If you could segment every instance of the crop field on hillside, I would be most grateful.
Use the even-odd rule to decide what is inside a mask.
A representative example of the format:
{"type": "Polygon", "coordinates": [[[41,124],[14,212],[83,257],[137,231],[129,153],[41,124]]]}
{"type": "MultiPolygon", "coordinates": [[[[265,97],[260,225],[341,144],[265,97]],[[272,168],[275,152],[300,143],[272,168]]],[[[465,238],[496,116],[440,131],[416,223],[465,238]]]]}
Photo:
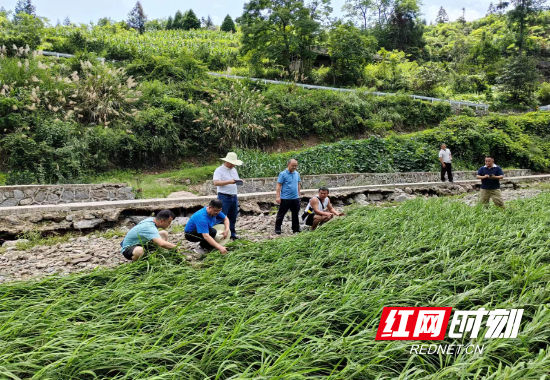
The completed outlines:
{"type": "MultiPolygon", "coordinates": [[[[395,208],[362,207],[349,210],[348,215],[323,226],[314,232],[260,244],[239,243],[226,257],[215,253],[207,257],[201,267],[190,267],[177,255],[159,251],[146,260],[109,270],[63,278],[55,277],[39,282],[14,283],[0,286],[0,377],[10,379],[227,379],[232,378],[309,379],[541,379],[548,375],[550,356],[547,347],[550,337],[549,288],[550,270],[550,193],[545,193],[536,198],[508,203],[506,211],[473,207],[443,199],[409,201],[395,208]],[[484,355],[410,355],[411,342],[374,340],[383,306],[444,306],[464,310],[521,308],[525,310],[517,339],[477,339],[475,343],[484,346],[484,355]]],[[[470,340],[456,341],[447,337],[438,344],[467,344],[470,340]]]]}

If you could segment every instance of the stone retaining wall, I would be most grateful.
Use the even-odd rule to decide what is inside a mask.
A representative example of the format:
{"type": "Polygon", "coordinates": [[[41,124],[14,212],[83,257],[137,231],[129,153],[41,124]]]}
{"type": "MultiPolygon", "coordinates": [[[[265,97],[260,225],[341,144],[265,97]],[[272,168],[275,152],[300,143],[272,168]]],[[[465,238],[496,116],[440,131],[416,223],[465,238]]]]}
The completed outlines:
{"type": "Polygon", "coordinates": [[[0,207],[6,207],[36,205],[54,205],[68,203],[95,202],[104,201],[131,200],[136,199],[132,189],[125,184],[98,184],[96,185],[86,184],[80,185],[53,185],[5,186],[0,186],[0,207]]]}
{"type": "MultiPolygon", "coordinates": [[[[216,196],[198,196],[193,198],[179,198],[145,199],[122,201],[29,206],[0,208],[0,239],[11,239],[22,233],[29,231],[36,231],[46,234],[55,232],[78,231],[88,231],[139,222],[144,217],[164,209],[170,209],[178,216],[177,221],[190,216],[195,212],[209,203],[216,196]]],[[[391,186],[377,185],[338,188],[333,190],[330,195],[332,202],[337,206],[353,203],[361,204],[374,202],[403,201],[409,199],[412,195],[429,197],[444,196],[476,191],[480,180],[470,180],[453,184],[431,183],[396,184],[391,186]]],[[[269,214],[276,205],[274,192],[263,192],[265,193],[242,194],[239,199],[240,212],[245,215],[269,214]]],[[[501,188],[513,189],[531,185],[530,183],[550,182],[550,175],[534,175],[523,177],[509,178],[501,181],[501,188]]],[[[303,207],[317,192],[317,190],[306,190],[301,198],[303,207]]]]}
{"type": "MultiPolygon", "coordinates": [[[[348,186],[362,186],[367,185],[409,183],[432,182],[440,182],[440,173],[434,172],[403,172],[401,173],[360,173],[338,174],[314,175],[307,175],[301,176],[303,189],[317,189],[323,186],[334,188],[348,186]]],[[[277,178],[271,177],[269,178],[257,178],[245,179],[244,185],[239,187],[239,194],[275,191],[277,178]]],[[[475,179],[476,172],[466,171],[453,172],[454,181],[469,180],[475,179]]],[[[531,175],[530,169],[515,169],[513,170],[504,170],[505,177],[519,177],[531,175]]],[[[201,195],[216,195],[216,189],[211,180],[207,180],[204,184],[201,190],[201,195]]]]}

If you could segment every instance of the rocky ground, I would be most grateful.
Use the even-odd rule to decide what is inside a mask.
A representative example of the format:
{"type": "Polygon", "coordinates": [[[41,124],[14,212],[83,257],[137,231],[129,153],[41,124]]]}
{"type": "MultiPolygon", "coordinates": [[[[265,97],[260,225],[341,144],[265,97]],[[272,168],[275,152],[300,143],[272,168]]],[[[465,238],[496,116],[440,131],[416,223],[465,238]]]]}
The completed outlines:
{"type": "MultiPolygon", "coordinates": [[[[120,235],[109,238],[89,235],[70,239],[67,243],[50,246],[35,246],[26,250],[18,249],[21,245],[14,242],[9,242],[3,246],[0,255],[0,283],[43,277],[54,274],[66,275],[72,273],[90,270],[100,267],[115,267],[122,264],[126,265],[130,263],[120,253],[120,235]]],[[[290,214],[288,214],[283,226],[283,235],[275,235],[273,231],[275,222],[275,216],[273,212],[268,215],[243,216],[238,219],[238,230],[240,237],[254,242],[291,235],[290,214]]],[[[192,265],[200,265],[200,255],[194,252],[197,243],[190,243],[185,240],[183,232],[173,232],[184,230],[180,227],[189,218],[177,218],[174,224],[181,224],[175,228],[170,235],[171,242],[181,242],[182,252],[192,265]]],[[[538,195],[542,189],[503,190],[503,197],[505,201],[521,198],[526,198],[538,195]]],[[[416,196],[406,189],[402,192],[396,193],[392,200],[399,202],[414,198],[416,196]]],[[[459,200],[474,206],[478,200],[478,192],[463,196],[459,200]]],[[[368,203],[363,193],[354,198],[353,202],[364,205],[368,203]]]]}

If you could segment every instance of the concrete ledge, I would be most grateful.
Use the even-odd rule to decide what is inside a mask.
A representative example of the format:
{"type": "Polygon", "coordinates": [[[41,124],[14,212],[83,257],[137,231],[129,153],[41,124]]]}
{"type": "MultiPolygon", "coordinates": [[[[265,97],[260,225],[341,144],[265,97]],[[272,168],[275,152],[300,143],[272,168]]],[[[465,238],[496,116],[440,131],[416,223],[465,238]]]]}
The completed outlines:
{"type": "MultiPolygon", "coordinates": [[[[151,207],[155,208],[161,206],[169,208],[170,206],[179,205],[205,204],[218,197],[214,195],[183,198],[159,198],[101,202],[79,203],[71,203],[60,205],[42,205],[10,207],[0,208],[0,215],[14,215],[33,212],[34,211],[43,213],[49,212],[88,210],[96,210],[108,208],[138,208],[151,207]]],[[[330,188],[331,192],[340,192],[354,191],[358,192],[381,189],[402,188],[408,187],[413,188],[432,186],[442,187],[449,186],[448,182],[444,183],[440,182],[420,182],[418,183],[403,183],[391,184],[371,185],[330,188]]],[[[550,180],[550,174],[542,174],[508,178],[502,179],[501,184],[525,182],[534,182],[542,180],[550,180]]],[[[238,195],[241,201],[254,199],[270,197],[274,198],[276,193],[274,192],[265,192],[242,194],[238,195]]],[[[455,181],[454,184],[459,185],[469,184],[470,185],[480,185],[480,180],[473,180],[455,181]]],[[[303,191],[305,196],[310,196],[317,193],[318,189],[304,189],[303,191]]]]}

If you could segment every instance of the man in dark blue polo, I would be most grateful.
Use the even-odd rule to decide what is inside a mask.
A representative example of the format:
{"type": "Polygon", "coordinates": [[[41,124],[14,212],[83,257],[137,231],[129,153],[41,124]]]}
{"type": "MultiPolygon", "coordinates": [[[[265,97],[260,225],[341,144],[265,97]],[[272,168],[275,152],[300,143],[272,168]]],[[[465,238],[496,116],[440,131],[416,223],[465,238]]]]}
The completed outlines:
{"type": "Polygon", "coordinates": [[[281,234],[281,227],[286,213],[290,210],[292,214],[292,229],[294,233],[300,232],[299,219],[301,184],[301,179],[299,174],[296,170],[299,163],[294,159],[290,159],[287,163],[287,169],[281,172],[278,177],[276,195],[276,201],[280,206],[276,217],[275,232],[277,234],[281,234]]]}
{"type": "Polygon", "coordinates": [[[488,204],[491,198],[494,204],[499,207],[504,209],[504,204],[501,193],[500,186],[500,179],[504,179],[504,174],[501,168],[494,164],[494,158],[489,156],[485,157],[485,165],[479,169],[476,177],[481,180],[480,204],[488,204]]]}

